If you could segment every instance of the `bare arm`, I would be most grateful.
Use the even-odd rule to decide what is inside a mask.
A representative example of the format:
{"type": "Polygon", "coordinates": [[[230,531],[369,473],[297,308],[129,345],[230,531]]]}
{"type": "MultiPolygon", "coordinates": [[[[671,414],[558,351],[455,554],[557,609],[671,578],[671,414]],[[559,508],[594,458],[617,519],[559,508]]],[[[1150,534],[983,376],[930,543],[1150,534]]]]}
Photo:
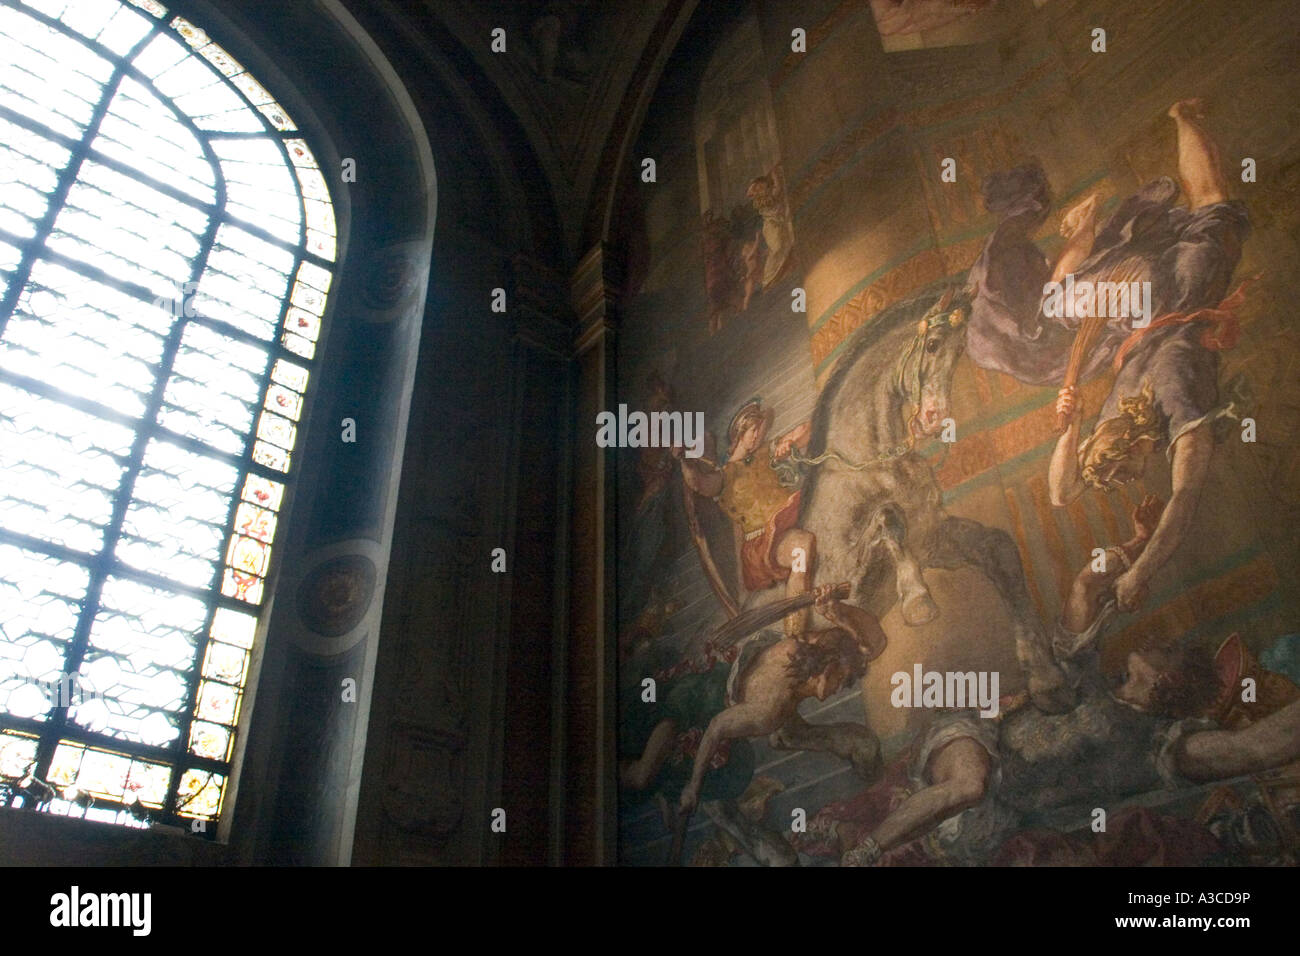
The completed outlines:
{"type": "Polygon", "coordinates": [[[1164,505],[1163,501],[1153,495],[1146,495],[1142,503],[1131,511],[1136,533],[1129,540],[1117,546],[1128,561],[1107,561],[1104,571],[1094,571],[1090,562],[1077,574],[1061,612],[1061,625],[1073,634],[1082,634],[1095,620],[1103,599],[1110,593],[1114,582],[1142,553],[1159,521],[1164,505]]]}
{"type": "Polygon", "coordinates": [[[712,718],[700,741],[695,758],[691,779],[682,792],[680,800],[680,811],[687,814],[695,809],[703,778],[718,747],[723,741],[741,737],[754,736],[771,731],[771,710],[758,704],[742,702],[724,710],[712,718]]]}
{"type": "Polygon", "coordinates": [[[1179,773],[1192,780],[1200,782],[1259,772],[1300,759],[1300,701],[1296,701],[1241,731],[1205,731],[1189,734],[1175,752],[1175,762],[1179,773]]]}
{"type": "MultiPolygon", "coordinates": [[[[887,638],[876,616],[862,608],[836,600],[819,601],[815,606],[818,612],[829,621],[850,634],[862,648],[868,661],[875,659],[882,653],[887,643],[887,638]]],[[[826,588],[833,588],[833,585],[822,585],[817,589],[826,588]]]]}
{"type": "Polygon", "coordinates": [[[1061,436],[1053,452],[1049,468],[1049,497],[1053,506],[1062,507],[1076,500],[1085,489],[1078,463],[1078,445],[1080,430],[1081,411],[1076,387],[1067,387],[1060,390],[1056,407],[1058,413],[1066,416],[1068,421],[1067,429],[1061,436]]]}
{"type": "Polygon", "coordinates": [[[1149,542],[1131,568],[1117,581],[1117,598],[1121,610],[1132,610],[1140,601],[1140,593],[1152,576],[1167,562],[1183,539],[1194,517],[1200,493],[1206,478],[1213,449],[1213,436],[1208,425],[1202,424],[1179,437],[1174,447],[1172,467],[1172,495],[1149,542]]]}
{"type": "Polygon", "coordinates": [[[773,448],[773,458],[780,459],[788,456],[792,447],[803,449],[807,448],[811,435],[811,422],[807,421],[795,427],[777,440],[773,448]]]}
{"type": "Polygon", "coordinates": [[[626,788],[634,790],[644,790],[655,779],[668,756],[676,733],[676,722],[670,719],[666,719],[659,722],[654,728],[641,756],[636,761],[625,761],[620,764],[620,784],[626,788]]]}

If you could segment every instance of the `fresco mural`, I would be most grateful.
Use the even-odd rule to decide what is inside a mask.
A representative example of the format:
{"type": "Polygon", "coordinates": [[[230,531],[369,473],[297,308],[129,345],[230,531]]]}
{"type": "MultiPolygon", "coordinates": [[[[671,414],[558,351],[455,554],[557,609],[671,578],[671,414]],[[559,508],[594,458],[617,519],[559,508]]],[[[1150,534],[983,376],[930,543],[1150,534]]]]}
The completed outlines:
{"type": "Polygon", "coordinates": [[[1129,46],[1085,67],[1092,22],[1077,4],[873,0],[837,6],[812,28],[801,58],[778,49],[790,26],[769,4],[736,0],[696,17],[651,107],[640,148],[660,158],[661,188],[628,195],[630,239],[641,251],[620,332],[620,401],[651,411],[703,411],[711,436],[700,458],[673,447],[630,450],[620,459],[620,860],[633,865],[1294,864],[1300,840],[1300,551],[1291,530],[1300,510],[1300,353],[1288,305],[1297,289],[1299,141],[1267,110],[1300,92],[1286,44],[1259,40],[1266,17],[1300,18],[1279,4],[1254,16],[1229,5],[1155,3],[1135,24],[1145,41],[1216,24],[1221,47],[1163,67],[1129,46]]]}
{"type": "Polygon", "coordinates": [[[890,51],[967,42],[984,37],[990,18],[987,14],[996,6],[996,0],[872,0],[871,7],[881,38],[883,48],[890,51]]]}
{"type": "Polygon", "coordinates": [[[742,19],[711,58],[700,85],[695,111],[695,139],[698,162],[702,242],[709,307],[709,330],[716,333],[727,318],[748,310],[756,295],[772,289],[794,264],[791,256],[794,240],[769,90],[761,71],[758,55],[761,48],[756,19],[742,19]]]}

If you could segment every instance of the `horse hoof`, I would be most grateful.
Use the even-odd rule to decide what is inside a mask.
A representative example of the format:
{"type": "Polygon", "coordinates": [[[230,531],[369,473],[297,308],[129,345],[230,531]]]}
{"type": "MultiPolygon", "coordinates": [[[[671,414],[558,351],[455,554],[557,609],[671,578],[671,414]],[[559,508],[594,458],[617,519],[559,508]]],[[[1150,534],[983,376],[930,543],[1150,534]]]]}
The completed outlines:
{"type": "Polygon", "coordinates": [[[939,615],[939,609],[927,592],[904,600],[901,608],[903,620],[907,625],[915,627],[926,624],[936,619],[939,615]]]}

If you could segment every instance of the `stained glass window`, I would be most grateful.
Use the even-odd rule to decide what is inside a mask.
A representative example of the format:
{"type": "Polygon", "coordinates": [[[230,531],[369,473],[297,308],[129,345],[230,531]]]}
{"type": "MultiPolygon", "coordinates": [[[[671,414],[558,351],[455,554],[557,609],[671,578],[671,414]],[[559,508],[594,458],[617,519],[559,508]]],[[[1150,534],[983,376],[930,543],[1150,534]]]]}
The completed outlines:
{"type": "Polygon", "coordinates": [[[216,820],[222,809],[267,582],[334,267],[335,221],[325,178],[290,115],[224,48],[155,0],[0,0],[0,395],[0,803],[134,826],[216,820]]]}

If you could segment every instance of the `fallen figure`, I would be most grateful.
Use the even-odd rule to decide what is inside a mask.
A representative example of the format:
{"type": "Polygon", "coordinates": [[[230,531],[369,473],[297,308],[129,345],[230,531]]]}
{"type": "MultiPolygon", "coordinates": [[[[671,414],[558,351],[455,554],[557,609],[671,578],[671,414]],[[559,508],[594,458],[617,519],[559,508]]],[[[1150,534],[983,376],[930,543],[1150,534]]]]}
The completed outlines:
{"type": "Polygon", "coordinates": [[[879,742],[863,723],[808,724],[797,713],[798,704],[811,696],[823,701],[863,676],[868,662],[883,652],[887,638],[873,614],[839,600],[848,590],[846,585],[822,585],[808,593],[745,612],[712,633],[704,654],[659,674],[667,692],[651,727],[642,720],[640,730],[628,724],[629,738],[644,744],[620,762],[620,785],[624,790],[677,795],[683,798],[664,821],[675,835],[668,862],[679,863],[688,819],[701,800],[710,802],[709,815],[761,863],[794,863],[789,846],[745,820],[734,808],[753,779],[755,759],[748,737],[767,734],[772,747],[827,751],[849,761],[864,779],[872,780],[879,771],[879,742]],[[759,629],[779,621],[808,602],[833,626],[782,639],[762,632],[738,647],[736,643],[759,629]]]}
{"type": "Polygon", "coordinates": [[[800,701],[812,697],[822,701],[850,685],[864,674],[868,663],[885,650],[886,638],[875,615],[835,598],[835,586],[823,585],[814,589],[814,608],[833,626],[804,633],[800,638],[788,637],[762,649],[748,666],[739,661],[730,705],[710,720],[697,749],[692,775],[680,794],[679,813],[686,817],[695,809],[702,784],[716,750],[722,743],[736,739],[770,735],[770,743],[777,748],[826,750],[847,759],[866,775],[873,774],[879,758],[878,742],[863,724],[816,725],[805,722],[796,711],[800,701]]]}
{"type": "MultiPolygon", "coordinates": [[[[1016,700],[1006,702],[1000,719],[979,718],[973,710],[941,711],[913,747],[907,769],[911,793],[891,808],[882,821],[843,854],[843,865],[870,865],[891,850],[925,836],[930,853],[951,862],[982,863],[1036,810],[1075,805],[1102,807],[1128,795],[1257,773],[1300,759],[1300,688],[1283,676],[1260,669],[1235,634],[1226,641],[1213,661],[1201,651],[1150,647],[1132,651],[1117,682],[1103,679],[1095,644],[1103,625],[1115,615],[1115,567],[1099,573],[1088,567],[1077,576],[1058,628],[1056,651],[1074,655],[1068,663],[1079,686],[1081,703],[1066,714],[1045,714],[1016,700]],[[1260,691],[1251,701],[1242,701],[1242,676],[1253,676],[1260,691]]],[[[1138,557],[1160,515],[1161,502],[1149,497],[1134,513],[1136,536],[1120,547],[1127,559],[1138,557]]]]}

